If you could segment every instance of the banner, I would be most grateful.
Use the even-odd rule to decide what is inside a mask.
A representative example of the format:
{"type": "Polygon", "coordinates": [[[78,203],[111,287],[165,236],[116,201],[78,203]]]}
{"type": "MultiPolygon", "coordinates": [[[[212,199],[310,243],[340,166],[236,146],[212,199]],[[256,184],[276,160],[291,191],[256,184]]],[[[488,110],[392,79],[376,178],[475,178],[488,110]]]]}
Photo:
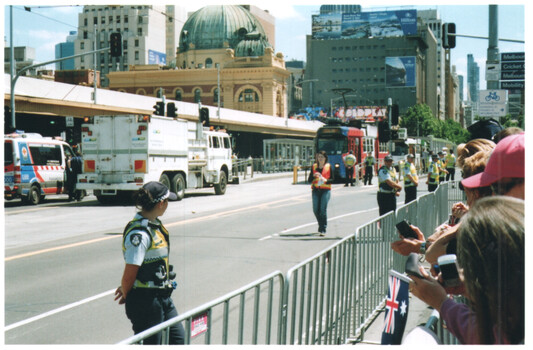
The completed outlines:
{"type": "Polygon", "coordinates": [[[413,35],[417,33],[417,10],[400,10],[398,11],[383,11],[369,12],[324,14],[312,16],[312,39],[335,39],[356,38],[379,37],[391,37],[413,35]]]}
{"type": "Polygon", "coordinates": [[[385,57],[386,85],[388,87],[416,87],[416,58],[413,56],[407,56],[405,57],[385,57]]]}

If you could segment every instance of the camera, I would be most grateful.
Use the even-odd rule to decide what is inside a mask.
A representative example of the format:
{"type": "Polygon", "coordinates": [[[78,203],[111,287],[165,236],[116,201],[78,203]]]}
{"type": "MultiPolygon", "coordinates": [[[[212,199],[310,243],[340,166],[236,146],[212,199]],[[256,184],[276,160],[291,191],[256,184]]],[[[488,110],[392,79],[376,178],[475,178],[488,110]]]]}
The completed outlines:
{"type": "Polygon", "coordinates": [[[410,225],[409,221],[405,220],[404,220],[395,225],[401,235],[405,238],[413,238],[417,239],[418,237],[416,233],[410,226],[410,225]]]}
{"type": "Polygon", "coordinates": [[[438,263],[440,271],[442,274],[444,287],[455,287],[461,284],[459,277],[459,274],[456,259],[456,254],[449,254],[447,255],[443,255],[438,258],[438,263]]]}

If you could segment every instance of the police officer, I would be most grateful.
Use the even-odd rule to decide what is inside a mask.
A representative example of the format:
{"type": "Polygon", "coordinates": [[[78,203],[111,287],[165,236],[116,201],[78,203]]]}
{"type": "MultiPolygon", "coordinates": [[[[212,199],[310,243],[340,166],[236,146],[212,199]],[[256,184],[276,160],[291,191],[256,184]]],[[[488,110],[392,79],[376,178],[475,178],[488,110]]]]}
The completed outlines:
{"type": "Polygon", "coordinates": [[[432,154],[432,160],[429,165],[428,172],[428,174],[426,184],[428,184],[428,191],[431,192],[435,191],[437,189],[439,182],[439,176],[438,155],[436,154],[432,154]]]}
{"type": "Polygon", "coordinates": [[[438,161],[437,163],[439,167],[439,183],[443,183],[445,180],[447,172],[445,168],[445,162],[444,153],[441,151],[439,151],[438,154],[438,161]]]}
{"type": "Polygon", "coordinates": [[[404,182],[405,194],[405,205],[411,201],[416,200],[417,196],[418,177],[414,163],[415,158],[413,154],[408,154],[406,161],[403,165],[402,169],[403,171],[404,182]]]}
{"type": "Polygon", "coordinates": [[[455,175],[455,168],[456,158],[453,152],[453,148],[450,148],[449,153],[446,155],[445,160],[445,167],[447,172],[446,177],[446,181],[450,180],[454,181],[455,175]]]}
{"type": "Polygon", "coordinates": [[[345,166],[346,176],[346,180],[345,187],[350,186],[348,185],[354,186],[354,167],[356,163],[356,158],[353,154],[353,150],[350,150],[348,154],[343,158],[343,162],[345,166]]]}
{"type": "MultiPolygon", "coordinates": [[[[136,334],[179,315],[170,296],[177,283],[172,281],[175,275],[169,262],[169,234],[158,218],[164,214],[168,206],[168,201],[177,199],[176,195],[170,192],[166,186],[158,182],[149,182],[139,189],[134,195],[136,206],[142,210],[126,225],[123,235],[123,253],[126,264],[121,283],[115,293],[115,300],[119,300],[119,304],[125,304],[126,314],[132,323],[134,333],[136,334]]],[[[184,330],[180,322],[170,327],[169,334],[169,344],[184,344],[184,330]]],[[[144,340],[144,344],[161,344],[161,332],[144,340]]]]}
{"type": "Polygon", "coordinates": [[[386,156],[384,160],[384,165],[378,170],[378,180],[379,184],[378,189],[377,198],[379,209],[379,216],[381,216],[388,212],[396,210],[396,196],[398,196],[402,188],[402,187],[399,183],[398,176],[394,167],[393,166],[393,160],[391,156],[386,156]]]}
{"type": "Polygon", "coordinates": [[[365,167],[364,185],[368,185],[366,184],[372,185],[372,181],[374,169],[375,159],[372,154],[372,152],[368,152],[367,156],[364,161],[365,167]]]}

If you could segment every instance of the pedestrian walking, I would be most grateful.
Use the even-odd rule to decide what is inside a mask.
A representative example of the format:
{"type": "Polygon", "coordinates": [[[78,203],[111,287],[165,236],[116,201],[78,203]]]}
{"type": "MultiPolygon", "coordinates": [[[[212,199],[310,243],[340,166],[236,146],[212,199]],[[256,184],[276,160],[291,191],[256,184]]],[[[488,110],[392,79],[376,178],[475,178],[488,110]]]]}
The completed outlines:
{"type": "Polygon", "coordinates": [[[456,158],[453,152],[453,148],[450,148],[446,156],[445,157],[445,168],[447,172],[446,177],[446,181],[450,181],[448,180],[454,181],[455,177],[455,170],[456,158]]]}
{"type": "MultiPolygon", "coordinates": [[[[134,333],[136,334],[179,315],[171,298],[171,293],[176,287],[176,282],[172,281],[175,277],[172,266],[169,262],[169,253],[170,245],[168,232],[158,218],[164,214],[168,206],[168,201],[177,199],[176,195],[168,190],[164,184],[154,181],[146,184],[133,195],[137,206],[140,210],[126,226],[123,235],[123,242],[122,246],[125,263],[126,263],[121,282],[115,293],[115,299],[121,304],[125,304],[126,314],[132,323],[134,333]]],[[[184,330],[180,322],[170,327],[169,334],[169,344],[184,344],[184,330]]],[[[144,344],[161,344],[161,332],[144,339],[144,344]]]]}
{"type": "Polygon", "coordinates": [[[429,165],[428,174],[426,183],[428,186],[428,192],[432,192],[436,190],[439,184],[439,176],[438,155],[436,154],[432,154],[432,160],[429,165]]]}
{"type": "Polygon", "coordinates": [[[402,169],[403,171],[404,182],[405,196],[405,204],[417,199],[418,174],[417,176],[416,168],[414,164],[415,158],[413,154],[408,154],[406,161],[403,165],[402,169]]]}
{"type": "Polygon", "coordinates": [[[372,181],[374,169],[375,159],[372,154],[372,152],[368,152],[367,156],[364,161],[365,167],[364,185],[368,185],[366,184],[372,185],[372,181]]]}
{"type": "Polygon", "coordinates": [[[327,208],[331,195],[331,184],[334,179],[334,174],[333,170],[328,162],[328,158],[326,152],[322,150],[315,155],[315,162],[312,167],[308,180],[311,184],[312,192],[312,197],[313,211],[318,223],[318,231],[320,236],[325,236],[327,225],[327,208]]]}
{"type": "Polygon", "coordinates": [[[83,161],[81,156],[79,152],[76,152],[75,156],[69,158],[67,162],[67,185],[69,197],[69,201],[75,200],[80,201],[83,197],[83,191],[76,189],[77,184],[77,180],[78,174],[82,174],[82,165],[83,161]]]}
{"type": "Polygon", "coordinates": [[[345,187],[350,186],[348,185],[354,186],[354,167],[356,163],[356,158],[353,154],[353,150],[350,150],[348,154],[344,157],[343,158],[343,162],[345,166],[346,176],[346,180],[345,187]]]}
{"type": "Polygon", "coordinates": [[[384,165],[378,170],[378,181],[379,183],[377,195],[377,200],[379,208],[379,217],[391,211],[396,210],[396,197],[399,196],[399,193],[403,187],[399,184],[398,176],[394,167],[393,166],[393,160],[391,156],[386,156],[384,160],[384,165]]]}

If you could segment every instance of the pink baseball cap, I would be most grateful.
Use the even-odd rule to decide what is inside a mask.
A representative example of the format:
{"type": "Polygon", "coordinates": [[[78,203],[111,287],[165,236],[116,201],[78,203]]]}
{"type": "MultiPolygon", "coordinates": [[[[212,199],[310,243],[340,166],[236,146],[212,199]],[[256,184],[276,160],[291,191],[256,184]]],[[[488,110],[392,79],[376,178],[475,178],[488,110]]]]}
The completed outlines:
{"type": "Polygon", "coordinates": [[[483,172],[476,174],[461,181],[463,186],[469,188],[476,188],[489,186],[494,183],[504,178],[525,178],[525,134],[521,133],[508,136],[501,140],[495,147],[483,172]]]}

